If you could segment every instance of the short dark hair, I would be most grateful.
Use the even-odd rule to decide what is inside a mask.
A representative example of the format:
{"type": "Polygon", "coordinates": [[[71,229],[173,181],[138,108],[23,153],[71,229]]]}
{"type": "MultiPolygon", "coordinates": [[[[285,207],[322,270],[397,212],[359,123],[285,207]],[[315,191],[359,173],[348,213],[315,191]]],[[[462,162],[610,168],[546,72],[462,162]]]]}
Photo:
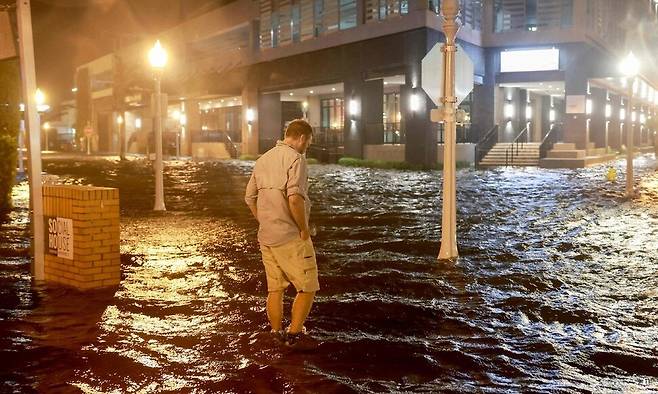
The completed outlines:
{"type": "Polygon", "coordinates": [[[302,135],[309,137],[313,135],[313,130],[310,124],[306,120],[302,119],[296,119],[291,121],[287,127],[285,131],[285,137],[298,138],[302,135]]]}

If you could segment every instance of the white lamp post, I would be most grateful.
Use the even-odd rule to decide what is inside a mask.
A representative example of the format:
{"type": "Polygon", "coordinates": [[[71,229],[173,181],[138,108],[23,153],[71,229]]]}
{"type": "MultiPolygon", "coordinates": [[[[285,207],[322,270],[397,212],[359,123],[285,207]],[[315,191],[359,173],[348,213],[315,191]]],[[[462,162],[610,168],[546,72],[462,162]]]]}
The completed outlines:
{"type": "Polygon", "coordinates": [[[455,162],[456,120],[455,116],[457,99],[455,95],[455,57],[457,49],[455,40],[459,26],[456,20],[459,10],[459,4],[457,0],[443,0],[441,4],[441,13],[444,19],[443,28],[446,38],[443,48],[444,54],[444,87],[442,100],[444,107],[444,128],[445,132],[444,157],[443,199],[442,214],[441,244],[438,258],[442,260],[454,259],[458,257],[458,253],[456,233],[456,166],[455,162]]]}
{"type": "MultiPolygon", "coordinates": [[[[620,64],[620,72],[631,80],[628,86],[628,102],[627,106],[629,115],[633,113],[633,101],[634,87],[636,83],[636,77],[639,72],[640,65],[638,60],[632,52],[629,53],[620,64]]],[[[627,132],[626,139],[627,140],[626,147],[627,168],[626,175],[626,197],[633,197],[634,182],[633,179],[633,132],[634,128],[632,116],[628,116],[628,121],[626,121],[626,128],[627,132]]]]}
{"type": "Polygon", "coordinates": [[[162,127],[161,88],[161,76],[167,61],[167,54],[158,40],[148,54],[149,61],[154,71],[155,89],[155,105],[156,109],[155,130],[155,147],[156,159],[154,164],[155,180],[155,198],[154,211],[162,211],[166,210],[164,202],[163,177],[162,127]]]}

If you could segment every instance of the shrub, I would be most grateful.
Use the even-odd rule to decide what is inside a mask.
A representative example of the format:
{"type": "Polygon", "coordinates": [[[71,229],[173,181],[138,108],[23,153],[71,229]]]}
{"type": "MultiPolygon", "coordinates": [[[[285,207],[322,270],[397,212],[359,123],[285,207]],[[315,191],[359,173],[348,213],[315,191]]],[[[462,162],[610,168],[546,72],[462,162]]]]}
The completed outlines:
{"type": "Polygon", "coordinates": [[[17,148],[16,141],[18,132],[20,115],[19,108],[20,97],[19,92],[19,87],[20,77],[18,59],[0,61],[0,100],[0,121],[0,212],[5,212],[12,208],[11,197],[11,192],[15,181],[17,157],[17,148]]]}
{"type": "Polygon", "coordinates": [[[319,161],[317,159],[313,158],[307,158],[307,164],[319,164],[319,161]]]}
{"type": "Polygon", "coordinates": [[[410,170],[420,170],[427,169],[426,167],[421,165],[404,162],[391,161],[375,160],[368,160],[360,159],[349,157],[344,157],[338,160],[338,164],[340,165],[352,167],[361,167],[370,168],[387,169],[410,170]]]}

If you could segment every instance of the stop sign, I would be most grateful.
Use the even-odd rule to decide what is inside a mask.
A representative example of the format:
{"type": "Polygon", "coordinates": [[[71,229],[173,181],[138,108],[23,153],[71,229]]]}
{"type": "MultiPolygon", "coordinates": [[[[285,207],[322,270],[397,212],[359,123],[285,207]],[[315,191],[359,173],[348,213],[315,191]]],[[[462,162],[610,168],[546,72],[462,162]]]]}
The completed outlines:
{"type": "MultiPolygon", "coordinates": [[[[437,43],[432,48],[425,56],[422,60],[421,67],[421,86],[431,99],[438,106],[442,106],[441,99],[443,95],[444,61],[444,53],[440,50],[444,43],[437,43]]],[[[456,106],[460,104],[473,88],[473,82],[474,68],[473,63],[468,55],[461,46],[457,44],[457,50],[455,60],[455,93],[457,97],[457,101],[456,106]]]]}

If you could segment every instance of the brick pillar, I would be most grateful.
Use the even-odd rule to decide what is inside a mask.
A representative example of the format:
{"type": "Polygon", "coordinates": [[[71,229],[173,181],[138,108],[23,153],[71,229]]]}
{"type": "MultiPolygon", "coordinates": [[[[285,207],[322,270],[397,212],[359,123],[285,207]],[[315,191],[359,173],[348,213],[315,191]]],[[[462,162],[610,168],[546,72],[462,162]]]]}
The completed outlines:
{"type": "Polygon", "coordinates": [[[119,241],[120,237],[119,208],[119,189],[97,187],[62,185],[43,185],[46,248],[45,253],[45,279],[84,290],[118,285],[120,281],[120,264],[119,241]]]}

